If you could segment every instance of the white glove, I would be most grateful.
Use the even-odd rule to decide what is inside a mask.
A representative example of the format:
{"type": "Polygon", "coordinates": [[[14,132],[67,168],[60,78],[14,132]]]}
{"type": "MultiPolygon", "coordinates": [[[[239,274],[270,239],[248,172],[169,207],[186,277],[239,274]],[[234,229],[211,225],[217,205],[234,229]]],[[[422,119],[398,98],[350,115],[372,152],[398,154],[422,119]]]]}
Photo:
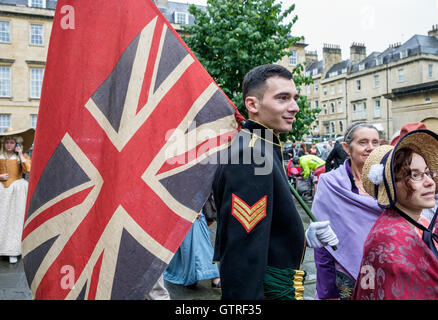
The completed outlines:
{"type": "Polygon", "coordinates": [[[320,222],[314,222],[310,223],[309,227],[306,231],[305,235],[308,247],[313,248],[320,248],[328,245],[333,246],[337,245],[340,242],[330,226],[330,221],[322,221],[320,222]]]}

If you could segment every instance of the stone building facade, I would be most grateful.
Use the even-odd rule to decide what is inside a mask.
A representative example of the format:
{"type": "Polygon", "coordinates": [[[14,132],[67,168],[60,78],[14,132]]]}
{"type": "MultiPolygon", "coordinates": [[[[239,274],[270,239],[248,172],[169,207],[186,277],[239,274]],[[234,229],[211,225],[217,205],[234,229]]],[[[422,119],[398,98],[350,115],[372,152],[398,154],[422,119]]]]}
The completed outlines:
{"type": "MultiPolygon", "coordinates": [[[[54,15],[57,2],[56,0],[0,0],[0,133],[10,127],[18,130],[36,126],[39,105],[45,66],[54,15]]],[[[182,24],[193,23],[194,17],[188,13],[189,4],[180,3],[163,0],[156,0],[155,2],[160,10],[178,33],[183,34],[182,24]]]]}
{"type": "Polygon", "coordinates": [[[330,138],[343,134],[348,126],[357,121],[365,121],[374,125],[381,132],[381,137],[389,140],[405,123],[421,121],[427,118],[438,118],[438,27],[434,26],[428,35],[415,35],[403,44],[399,43],[391,45],[383,52],[373,52],[367,56],[365,44],[353,43],[350,49],[350,59],[341,62],[341,49],[335,45],[325,45],[323,49],[323,60],[307,63],[306,74],[313,76],[317,88],[312,87],[307,90],[309,103],[319,106],[321,112],[315,122],[315,128],[313,132],[315,136],[330,138]]]}
{"type": "Polygon", "coordinates": [[[21,129],[36,126],[37,117],[44,71],[56,1],[44,0],[0,0],[0,128],[1,132],[8,128],[21,129]]]}
{"type": "MultiPolygon", "coordinates": [[[[374,124],[382,132],[382,137],[389,138],[407,122],[420,121],[426,118],[438,118],[438,27],[434,26],[428,35],[415,35],[403,44],[394,44],[382,52],[374,52],[367,56],[365,44],[353,43],[350,49],[350,59],[343,61],[341,57],[341,50],[339,46],[326,44],[323,49],[323,59],[319,61],[316,52],[305,51],[307,44],[298,43],[290,49],[290,55],[277,62],[291,70],[299,63],[306,63],[306,74],[313,76],[314,84],[301,87],[301,93],[306,95],[312,108],[320,108],[321,112],[314,124],[313,134],[317,136],[332,135],[342,135],[350,124],[357,121],[366,121],[374,124]]],[[[0,133],[9,127],[16,129],[35,127],[36,123],[48,47],[57,0],[0,0],[0,133]]],[[[176,31],[183,35],[182,24],[192,24],[195,18],[188,13],[189,3],[180,3],[164,0],[154,0],[157,6],[176,31]]]]}

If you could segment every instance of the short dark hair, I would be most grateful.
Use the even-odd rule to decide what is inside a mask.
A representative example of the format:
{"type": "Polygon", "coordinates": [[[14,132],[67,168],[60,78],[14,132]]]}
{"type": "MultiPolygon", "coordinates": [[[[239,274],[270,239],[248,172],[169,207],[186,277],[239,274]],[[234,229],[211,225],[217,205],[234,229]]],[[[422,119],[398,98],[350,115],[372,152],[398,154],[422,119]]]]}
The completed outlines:
{"type": "Polygon", "coordinates": [[[291,72],[284,67],[279,65],[271,64],[267,64],[265,65],[257,66],[248,72],[245,76],[242,85],[242,95],[244,103],[247,96],[252,95],[256,96],[258,99],[262,99],[263,96],[266,89],[266,79],[276,76],[291,80],[293,77],[291,72]]]}

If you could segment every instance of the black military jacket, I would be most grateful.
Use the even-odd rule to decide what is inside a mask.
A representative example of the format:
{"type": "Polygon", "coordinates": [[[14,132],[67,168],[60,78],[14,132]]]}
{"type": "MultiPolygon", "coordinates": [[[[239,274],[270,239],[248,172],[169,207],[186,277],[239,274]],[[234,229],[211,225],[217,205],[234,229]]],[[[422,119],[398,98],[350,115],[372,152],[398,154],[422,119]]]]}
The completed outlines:
{"type": "Polygon", "coordinates": [[[217,229],[214,260],[220,261],[220,273],[222,288],[222,299],[264,299],[263,279],[267,265],[274,267],[299,269],[305,252],[305,238],[303,225],[294,203],[283,164],[281,143],[276,135],[269,129],[249,119],[222,157],[213,185],[214,197],[217,209],[217,229]]]}

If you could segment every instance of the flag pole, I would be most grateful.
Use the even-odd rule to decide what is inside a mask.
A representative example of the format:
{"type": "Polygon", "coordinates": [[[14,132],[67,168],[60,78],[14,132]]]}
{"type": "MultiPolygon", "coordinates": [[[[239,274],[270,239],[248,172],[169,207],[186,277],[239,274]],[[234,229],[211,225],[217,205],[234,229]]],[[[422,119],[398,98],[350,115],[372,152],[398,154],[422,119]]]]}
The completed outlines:
{"type": "MultiPolygon", "coordinates": [[[[317,220],[307,205],[295,189],[289,181],[288,182],[288,183],[292,193],[297,200],[300,204],[304,210],[311,220],[313,222],[317,222],[317,220]]],[[[331,248],[335,251],[337,250],[337,246],[331,246],[331,248]]]]}

